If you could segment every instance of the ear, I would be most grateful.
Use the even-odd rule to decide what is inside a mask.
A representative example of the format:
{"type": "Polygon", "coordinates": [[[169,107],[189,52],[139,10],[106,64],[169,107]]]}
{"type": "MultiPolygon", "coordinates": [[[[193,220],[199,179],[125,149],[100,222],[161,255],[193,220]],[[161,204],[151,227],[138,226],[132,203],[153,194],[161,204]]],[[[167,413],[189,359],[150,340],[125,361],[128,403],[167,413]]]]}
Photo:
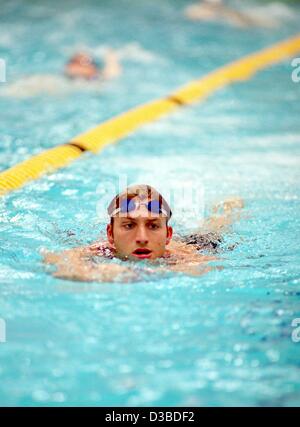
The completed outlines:
{"type": "Polygon", "coordinates": [[[106,230],[107,232],[107,237],[110,244],[113,245],[114,241],[113,234],[112,226],[111,224],[107,224],[106,230]]]}
{"type": "Polygon", "coordinates": [[[166,244],[167,246],[170,242],[172,238],[173,232],[173,228],[171,226],[167,226],[167,235],[166,244]]]}

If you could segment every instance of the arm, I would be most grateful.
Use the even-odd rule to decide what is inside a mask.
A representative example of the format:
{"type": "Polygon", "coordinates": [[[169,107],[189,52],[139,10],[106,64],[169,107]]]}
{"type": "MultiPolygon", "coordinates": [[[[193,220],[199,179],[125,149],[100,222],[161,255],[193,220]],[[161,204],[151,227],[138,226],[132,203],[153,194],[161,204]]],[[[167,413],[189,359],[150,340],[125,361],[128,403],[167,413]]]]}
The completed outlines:
{"type": "Polygon", "coordinates": [[[206,265],[206,266],[195,265],[191,266],[187,265],[175,265],[170,268],[170,270],[175,272],[182,273],[183,273],[189,276],[201,276],[216,268],[216,267],[206,265]]]}
{"type": "Polygon", "coordinates": [[[203,228],[209,232],[213,232],[220,233],[225,230],[227,230],[232,223],[240,218],[240,210],[244,207],[244,203],[243,199],[239,197],[228,199],[223,202],[219,203],[213,207],[213,215],[204,221],[203,228]]]}
{"type": "Polygon", "coordinates": [[[105,56],[105,64],[103,69],[101,72],[101,76],[105,79],[107,80],[118,77],[122,72],[122,69],[117,55],[112,49],[108,50],[105,56]]]}
{"type": "Polygon", "coordinates": [[[63,263],[57,263],[57,269],[53,276],[58,278],[76,281],[93,282],[130,282],[135,280],[139,277],[133,270],[127,267],[116,264],[98,264],[94,265],[91,263],[83,263],[70,265],[63,263]]]}
{"type": "MultiPolygon", "coordinates": [[[[110,264],[97,264],[92,262],[92,257],[99,254],[99,247],[108,248],[107,242],[97,243],[84,247],[80,247],[63,251],[59,253],[42,252],[45,264],[52,264],[56,266],[56,271],[52,273],[54,277],[71,280],[89,282],[93,281],[100,282],[131,282],[139,279],[139,271],[126,266],[112,263],[110,264]]],[[[179,272],[194,276],[200,276],[217,267],[209,267],[206,262],[218,260],[215,256],[210,256],[195,254],[191,248],[183,247],[173,242],[177,249],[177,254],[181,260],[176,265],[167,265],[163,268],[157,268],[148,267],[143,269],[140,273],[155,274],[162,274],[172,272],[179,272]],[[190,261],[187,262],[187,254],[190,261]]]]}
{"type": "Polygon", "coordinates": [[[45,264],[55,264],[59,262],[64,262],[62,261],[70,262],[86,260],[94,256],[103,256],[106,250],[110,251],[110,247],[108,242],[96,242],[92,244],[87,246],[78,247],[62,251],[57,253],[49,252],[45,250],[40,251],[42,256],[43,256],[43,260],[45,264]]]}
{"type": "Polygon", "coordinates": [[[122,274],[122,281],[128,281],[133,280],[138,276],[134,271],[127,267],[116,264],[96,264],[92,262],[92,257],[96,255],[99,256],[103,256],[101,249],[106,249],[109,245],[105,242],[97,242],[93,244],[85,247],[80,247],[67,250],[57,253],[42,251],[43,260],[45,264],[52,264],[56,266],[57,270],[53,274],[54,277],[63,278],[72,280],[85,281],[113,282],[118,280],[118,276],[122,274]]]}

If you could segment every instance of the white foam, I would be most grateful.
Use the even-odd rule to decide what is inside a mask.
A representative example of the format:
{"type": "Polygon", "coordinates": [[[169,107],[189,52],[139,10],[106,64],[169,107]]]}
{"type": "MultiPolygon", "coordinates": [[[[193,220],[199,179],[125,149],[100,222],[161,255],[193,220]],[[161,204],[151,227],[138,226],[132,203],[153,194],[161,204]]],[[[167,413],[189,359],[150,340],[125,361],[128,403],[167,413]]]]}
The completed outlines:
{"type": "Polygon", "coordinates": [[[125,45],[120,49],[117,51],[121,59],[131,60],[144,63],[152,63],[158,61],[162,61],[163,59],[158,55],[153,53],[153,52],[143,49],[141,45],[139,43],[135,42],[134,43],[130,43],[125,45]]]}
{"type": "Polygon", "coordinates": [[[63,76],[42,74],[40,75],[36,75],[28,76],[18,80],[12,84],[6,85],[0,90],[0,96],[5,97],[25,98],[43,95],[50,95],[55,96],[65,95],[72,92],[79,91],[100,91],[102,87],[103,82],[96,80],[98,81],[71,80],[63,76]]]}

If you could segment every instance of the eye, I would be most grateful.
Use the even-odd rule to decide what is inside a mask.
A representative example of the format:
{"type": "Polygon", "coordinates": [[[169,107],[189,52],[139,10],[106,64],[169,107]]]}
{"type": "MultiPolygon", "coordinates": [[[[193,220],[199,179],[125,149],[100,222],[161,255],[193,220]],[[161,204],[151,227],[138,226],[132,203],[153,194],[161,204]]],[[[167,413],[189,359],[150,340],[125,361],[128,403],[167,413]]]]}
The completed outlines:
{"type": "Polygon", "coordinates": [[[153,230],[160,228],[158,224],[152,223],[150,223],[149,226],[150,229],[153,230]]]}
{"type": "Polygon", "coordinates": [[[127,230],[131,230],[134,226],[134,224],[132,223],[127,223],[122,226],[127,230]]]}

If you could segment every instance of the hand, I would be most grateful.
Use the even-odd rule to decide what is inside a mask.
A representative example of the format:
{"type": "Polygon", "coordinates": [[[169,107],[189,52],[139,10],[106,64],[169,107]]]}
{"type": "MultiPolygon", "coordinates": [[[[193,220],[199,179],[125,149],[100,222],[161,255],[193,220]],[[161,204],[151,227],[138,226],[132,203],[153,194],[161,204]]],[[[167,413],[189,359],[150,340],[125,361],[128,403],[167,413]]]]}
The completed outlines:
{"type": "Polygon", "coordinates": [[[205,274],[215,269],[217,267],[212,266],[197,264],[188,265],[181,264],[170,267],[170,270],[173,271],[180,273],[183,273],[190,276],[200,276],[205,274]]]}
{"type": "Polygon", "coordinates": [[[231,213],[233,209],[240,209],[244,207],[244,200],[240,197],[235,197],[227,199],[223,202],[221,202],[214,206],[213,211],[214,213],[218,213],[219,210],[222,208],[225,214],[230,213],[231,213]]]}
{"type": "Polygon", "coordinates": [[[47,250],[42,249],[40,252],[40,253],[43,258],[43,262],[47,264],[55,264],[59,261],[60,257],[59,254],[46,251],[47,250]]]}

